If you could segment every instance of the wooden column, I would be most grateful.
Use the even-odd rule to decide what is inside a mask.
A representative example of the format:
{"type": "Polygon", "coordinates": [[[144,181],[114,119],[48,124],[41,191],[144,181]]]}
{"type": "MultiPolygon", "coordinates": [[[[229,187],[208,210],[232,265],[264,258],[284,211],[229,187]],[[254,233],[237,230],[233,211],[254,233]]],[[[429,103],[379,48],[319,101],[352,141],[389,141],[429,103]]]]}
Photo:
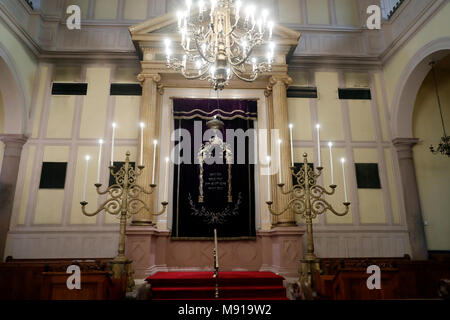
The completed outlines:
{"type": "MultiPolygon", "coordinates": [[[[140,121],[145,124],[144,134],[143,163],[145,167],[144,172],[138,179],[138,184],[149,189],[152,183],[152,179],[154,140],[158,140],[158,144],[156,153],[155,174],[155,183],[158,187],[154,189],[153,195],[142,195],[141,198],[153,212],[157,212],[159,207],[158,202],[159,182],[159,165],[160,141],[160,127],[162,107],[162,99],[163,89],[161,83],[161,76],[158,74],[148,74],[142,73],[138,75],[138,79],[143,87],[140,117],[140,121]]],[[[136,225],[156,225],[152,215],[146,211],[142,211],[138,214],[133,216],[132,224],[136,225]]],[[[139,151],[141,140],[139,136],[139,151]]]]}
{"type": "MultiPolygon", "coordinates": [[[[287,75],[273,75],[270,80],[268,89],[272,91],[272,112],[271,116],[273,120],[273,129],[278,130],[279,137],[282,141],[281,152],[282,182],[285,183],[285,188],[290,190],[292,187],[292,177],[290,171],[291,164],[290,149],[290,143],[288,115],[287,92],[288,86],[292,83],[292,79],[287,75]]],[[[276,226],[296,226],[295,214],[291,210],[290,209],[276,219],[276,226]]],[[[276,206],[279,213],[287,207],[290,199],[289,196],[283,195],[278,187],[274,198],[276,206]]],[[[274,162],[278,162],[278,148],[277,143],[271,136],[272,146],[272,158],[274,162]]],[[[277,183],[278,183],[278,174],[271,179],[277,183]]]]}

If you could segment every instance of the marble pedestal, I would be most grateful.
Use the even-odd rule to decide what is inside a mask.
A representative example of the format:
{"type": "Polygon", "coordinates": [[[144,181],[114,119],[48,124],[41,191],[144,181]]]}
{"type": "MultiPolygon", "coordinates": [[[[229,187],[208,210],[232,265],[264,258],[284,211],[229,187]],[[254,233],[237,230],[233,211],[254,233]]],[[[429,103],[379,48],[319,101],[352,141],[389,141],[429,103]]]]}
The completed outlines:
{"type": "MultiPolygon", "coordinates": [[[[127,230],[126,249],[126,256],[133,261],[133,267],[136,279],[142,279],[157,272],[178,271],[213,271],[213,241],[171,241],[169,231],[159,230],[149,226],[129,226],[127,230]]],[[[299,227],[281,227],[266,231],[257,231],[256,240],[219,241],[219,262],[221,271],[268,271],[276,273],[286,278],[299,278],[299,262],[303,255],[302,238],[304,231],[299,227]]]]}

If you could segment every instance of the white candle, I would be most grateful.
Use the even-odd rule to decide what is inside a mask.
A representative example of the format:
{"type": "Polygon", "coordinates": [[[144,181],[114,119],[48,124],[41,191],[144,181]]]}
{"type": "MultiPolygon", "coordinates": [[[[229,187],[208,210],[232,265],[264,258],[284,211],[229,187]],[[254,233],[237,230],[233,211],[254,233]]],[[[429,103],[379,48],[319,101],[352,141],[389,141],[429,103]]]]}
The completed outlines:
{"type": "Polygon", "coordinates": [[[281,147],[282,141],[280,138],[278,141],[278,157],[279,173],[279,184],[282,184],[282,171],[281,154],[281,147]]]}
{"type": "Polygon", "coordinates": [[[346,160],[345,158],[341,158],[342,167],[343,177],[344,191],[345,199],[345,203],[349,202],[348,201],[347,186],[346,181],[345,166],[346,160]]]}
{"type": "Polygon", "coordinates": [[[165,166],[165,183],[164,198],[164,202],[168,202],[168,195],[169,181],[168,177],[169,161],[170,160],[169,157],[166,157],[165,160],[166,165],[165,166]]]}
{"type": "Polygon", "coordinates": [[[156,149],[158,141],[156,140],[153,141],[154,146],[153,151],[153,161],[152,178],[152,183],[154,186],[155,182],[155,174],[156,158],[156,149]]]}
{"type": "Polygon", "coordinates": [[[215,268],[218,268],[219,267],[218,250],[218,244],[217,233],[217,229],[214,229],[214,243],[216,255],[215,268]]]}
{"type": "Polygon", "coordinates": [[[101,139],[99,139],[99,151],[98,164],[97,179],[97,183],[100,183],[101,164],[102,160],[102,148],[104,141],[101,139]]]}
{"type": "Polygon", "coordinates": [[[267,156],[267,164],[268,170],[267,175],[268,197],[268,202],[272,201],[271,200],[271,178],[270,171],[271,157],[269,156],[267,156]]]}
{"type": "Polygon", "coordinates": [[[293,124],[289,124],[290,136],[290,144],[291,160],[291,167],[294,167],[294,158],[293,141],[293,124]]]}
{"type": "Polygon", "coordinates": [[[143,164],[143,153],[144,137],[144,129],[145,125],[142,121],[140,124],[141,131],[140,148],[140,166],[144,165],[143,164]]]}
{"type": "Polygon", "coordinates": [[[322,167],[321,157],[321,153],[320,136],[320,128],[321,128],[320,124],[318,124],[316,125],[317,133],[317,140],[318,156],[318,167],[322,167]]]}
{"type": "Polygon", "coordinates": [[[333,143],[331,142],[329,142],[328,145],[329,146],[330,160],[331,177],[331,185],[334,185],[334,172],[333,159],[333,155],[332,151],[333,143]]]}
{"type": "Polygon", "coordinates": [[[113,128],[112,133],[112,138],[111,155],[111,166],[115,165],[114,164],[114,151],[115,135],[116,125],[115,121],[112,125],[113,128]]]}
{"type": "Polygon", "coordinates": [[[83,201],[86,202],[86,195],[87,185],[88,173],[88,169],[90,157],[88,154],[85,158],[86,162],[85,173],[84,185],[83,196],[83,201]]]}

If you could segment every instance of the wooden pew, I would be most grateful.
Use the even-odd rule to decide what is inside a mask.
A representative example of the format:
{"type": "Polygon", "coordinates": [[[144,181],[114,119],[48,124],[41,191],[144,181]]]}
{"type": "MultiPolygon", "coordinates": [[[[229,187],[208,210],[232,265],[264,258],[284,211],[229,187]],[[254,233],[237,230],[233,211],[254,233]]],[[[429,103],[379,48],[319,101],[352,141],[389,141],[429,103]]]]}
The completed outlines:
{"type": "Polygon", "coordinates": [[[315,273],[316,289],[319,299],[439,299],[439,286],[442,279],[450,279],[450,260],[442,256],[437,259],[425,261],[412,261],[406,256],[401,258],[326,258],[321,260],[321,274],[315,273]],[[382,284],[382,291],[376,290],[372,291],[367,289],[366,281],[370,275],[366,273],[367,267],[371,265],[376,265],[381,268],[382,284]]]}
{"type": "Polygon", "coordinates": [[[43,284],[41,292],[41,300],[116,300],[123,299],[126,288],[126,277],[124,277],[124,281],[122,282],[111,279],[109,272],[99,271],[89,271],[81,273],[81,290],[68,290],[66,282],[68,278],[68,274],[63,272],[43,272],[43,284]]]}
{"type": "Polygon", "coordinates": [[[332,286],[334,300],[376,300],[397,299],[399,296],[399,273],[397,269],[383,269],[381,273],[381,290],[370,290],[367,286],[367,280],[369,276],[366,272],[367,269],[342,269],[335,276],[332,286]]]}
{"type": "MultiPolygon", "coordinates": [[[[69,275],[66,272],[68,266],[75,264],[79,265],[83,273],[90,272],[109,272],[109,259],[50,259],[28,260],[19,260],[9,259],[4,263],[0,263],[0,300],[39,300],[41,297],[41,290],[43,289],[44,279],[43,273],[54,272],[58,272],[65,275],[66,279],[69,275]]],[[[124,296],[121,293],[122,288],[114,284],[114,288],[119,292],[114,291],[110,298],[114,298],[124,296]]]]}

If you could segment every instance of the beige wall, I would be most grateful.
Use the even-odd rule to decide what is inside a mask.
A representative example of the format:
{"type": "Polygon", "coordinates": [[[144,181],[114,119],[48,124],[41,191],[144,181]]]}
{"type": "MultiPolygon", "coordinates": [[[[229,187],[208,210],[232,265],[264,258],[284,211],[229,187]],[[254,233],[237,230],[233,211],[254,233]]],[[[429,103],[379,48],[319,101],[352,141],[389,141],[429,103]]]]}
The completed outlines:
{"type": "Polygon", "coordinates": [[[81,225],[97,226],[101,231],[106,225],[117,224],[117,219],[100,216],[96,218],[89,218],[82,215],[80,204],[83,188],[86,161],[85,156],[90,155],[87,198],[90,212],[103,200],[97,195],[94,185],[97,176],[98,138],[106,140],[103,148],[101,180],[106,185],[109,175],[108,169],[110,157],[111,127],[112,120],[118,123],[114,161],[124,161],[126,151],[132,151],[132,160],[136,160],[140,102],[142,97],[117,96],[112,98],[109,94],[111,82],[136,83],[137,68],[129,65],[103,65],[92,64],[84,65],[58,66],[50,64],[40,64],[39,86],[36,91],[36,102],[32,130],[33,134],[24,152],[20,170],[18,191],[16,195],[12,228],[39,226],[48,226],[57,227],[63,230],[81,225]],[[40,190],[39,185],[42,162],[68,162],[66,180],[65,190],[40,190]],[[51,96],[51,84],[55,82],[88,82],[88,91],[86,96],[51,96]]]}
{"type": "MultiPolygon", "coordinates": [[[[283,24],[299,24],[322,25],[329,25],[333,24],[341,26],[358,27],[359,21],[357,0],[334,0],[334,6],[330,6],[330,0],[259,0],[254,2],[258,4],[259,8],[268,8],[272,14],[272,19],[283,24]]],[[[73,0],[68,0],[66,4],[75,4],[80,6],[82,14],[82,19],[92,20],[115,21],[143,21],[151,17],[156,17],[169,11],[175,11],[184,8],[184,0],[73,0]]]]}
{"type": "Polygon", "coordinates": [[[322,182],[325,186],[331,184],[329,149],[326,142],[331,141],[335,143],[333,151],[333,161],[335,172],[335,183],[339,186],[334,196],[327,198],[339,212],[343,210],[342,202],[344,198],[342,172],[340,158],[344,156],[347,160],[346,168],[349,197],[352,203],[350,213],[344,217],[338,217],[330,213],[316,221],[321,226],[325,228],[335,225],[342,226],[353,225],[356,229],[360,226],[396,226],[404,225],[401,212],[399,193],[397,187],[398,179],[395,169],[394,154],[386,124],[385,109],[382,97],[385,91],[380,81],[381,77],[380,72],[370,72],[331,69],[312,70],[310,75],[303,71],[294,70],[290,71],[295,86],[317,86],[319,99],[288,98],[289,122],[294,123],[293,136],[296,144],[295,153],[295,162],[301,162],[303,152],[307,152],[309,156],[309,162],[317,162],[317,150],[310,145],[316,146],[315,123],[321,123],[322,161],[324,168],[322,182]],[[354,163],[378,163],[382,185],[382,189],[357,189],[354,163]],[[338,88],[371,88],[373,100],[338,100],[338,88]]]}
{"type": "MultiPolygon", "coordinates": [[[[416,100],[413,124],[414,136],[420,139],[420,143],[414,148],[414,158],[419,188],[423,219],[428,223],[425,228],[429,250],[450,250],[450,218],[449,214],[450,202],[450,162],[448,157],[440,155],[433,155],[429,149],[430,145],[437,146],[443,134],[441,122],[437,102],[434,84],[431,74],[429,74],[422,85],[416,100]]],[[[446,58],[447,69],[440,68],[437,70],[440,95],[442,103],[444,118],[448,135],[450,128],[450,70],[449,65],[450,57],[446,58]]]]}

